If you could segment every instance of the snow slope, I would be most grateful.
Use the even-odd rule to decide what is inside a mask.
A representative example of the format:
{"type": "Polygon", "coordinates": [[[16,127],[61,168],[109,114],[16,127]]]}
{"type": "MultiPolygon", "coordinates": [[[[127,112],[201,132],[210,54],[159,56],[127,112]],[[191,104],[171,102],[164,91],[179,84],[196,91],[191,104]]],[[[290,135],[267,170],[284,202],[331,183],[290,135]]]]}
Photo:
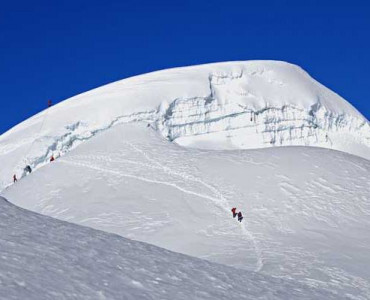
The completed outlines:
{"type": "Polygon", "coordinates": [[[16,207],[0,197],[0,299],[149,299],[309,299],[339,299],[343,296],[300,284],[296,282],[236,269],[175,253],[147,244],[129,240],[118,236],[60,221],[33,213],[16,207]]]}
{"type": "Polygon", "coordinates": [[[163,247],[167,249],[235,267],[292,280],[300,283],[355,299],[370,299],[370,161],[348,154],[331,150],[309,147],[284,147],[255,150],[221,151],[201,150],[181,147],[164,139],[159,133],[143,124],[122,124],[98,135],[62,157],[26,177],[3,192],[10,201],[22,207],[60,219],[117,234],[163,247]],[[232,218],[230,209],[234,206],[243,211],[245,219],[242,225],[232,218]]]}
{"type": "MultiPolygon", "coordinates": [[[[251,271],[292,281],[296,284],[354,299],[370,299],[370,183],[370,126],[368,121],[345,100],[317,82],[299,67],[284,62],[266,61],[250,61],[213,64],[160,71],[119,81],[71,98],[36,115],[0,136],[0,189],[8,200],[20,206],[52,217],[156,245],[174,251],[245,270],[250,276],[251,271]],[[243,211],[246,220],[241,224],[231,217],[230,209],[234,206],[243,211]],[[29,163],[34,171],[26,177],[21,170],[29,163]],[[13,173],[23,179],[12,186],[13,173]],[[50,165],[49,159],[53,153],[58,159],[50,165]],[[270,148],[255,150],[242,149],[270,148]],[[300,146],[318,146],[322,148],[300,146]]],[[[270,283],[259,277],[260,284],[269,287],[270,283]]],[[[63,248],[62,253],[68,253],[69,249],[63,248]]]]}
{"type": "Polygon", "coordinates": [[[41,166],[53,153],[63,154],[87,139],[119,123],[135,121],[147,121],[160,131],[163,136],[182,145],[208,149],[246,149],[290,145],[310,145],[335,149],[370,158],[370,127],[368,121],[354,108],[348,102],[313,79],[299,67],[284,62],[268,61],[249,61],[212,64],[166,70],[134,77],[110,84],[71,98],[29,119],[0,136],[0,164],[2,168],[0,180],[0,189],[10,184],[14,172],[20,176],[25,165],[29,164],[34,168],[41,166]]]}

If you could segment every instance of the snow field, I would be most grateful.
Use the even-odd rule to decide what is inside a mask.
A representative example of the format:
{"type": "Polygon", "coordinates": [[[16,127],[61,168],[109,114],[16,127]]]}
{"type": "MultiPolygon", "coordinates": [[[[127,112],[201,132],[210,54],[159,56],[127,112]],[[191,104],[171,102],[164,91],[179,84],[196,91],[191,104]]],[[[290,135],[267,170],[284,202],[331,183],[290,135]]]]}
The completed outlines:
{"type": "Polygon", "coordinates": [[[126,239],[115,235],[60,221],[21,209],[0,198],[0,250],[0,299],[7,299],[161,299],[283,299],[290,298],[311,299],[341,299],[342,297],[329,292],[300,284],[291,280],[286,280],[232,268],[172,252],[147,244],[126,239]]]}
{"type": "Polygon", "coordinates": [[[118,234],[122,236],[146,242],[178,252],[240,268],[289,279],[318,288],[360,299],[368,299],[370,289],[368,265],[370,241],[367,233],[370,227],[370,188],[368,184],[370,166],[368,161],[351,155],[324,149],[301,147],[293,147],[248,151],[214,151],[187,149],[165,141],[157,132],[143,124],[122,124],[86,142],[72,152],[25,178],[3,193],[9,200],[18,205],[56,218],[118,234]],[[240,225],[232,216],[230,210],[234,205],[244,213],[244,221],[240,225]]]}

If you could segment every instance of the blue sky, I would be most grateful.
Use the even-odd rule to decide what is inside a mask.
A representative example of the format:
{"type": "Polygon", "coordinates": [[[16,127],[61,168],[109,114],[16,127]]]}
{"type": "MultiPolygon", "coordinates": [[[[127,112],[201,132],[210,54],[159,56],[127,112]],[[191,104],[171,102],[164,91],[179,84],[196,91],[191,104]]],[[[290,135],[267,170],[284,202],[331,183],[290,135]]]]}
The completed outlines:
{"type": "Polygon", "coordinates": [[[0,133],[45,108],[48,99],[58,102],[77,94],[116,80],[159,69],[212,62],[236,60],[265,59],[283,60],[300,65],[316,79],[348,100],[369,119],[370,115],[370,4],[366,1],[300,1],[296,0],[262,1],[159,1],[108,1],[52,1],[3,1],[0,10],[0,80],[1,110],[0,133]]]}

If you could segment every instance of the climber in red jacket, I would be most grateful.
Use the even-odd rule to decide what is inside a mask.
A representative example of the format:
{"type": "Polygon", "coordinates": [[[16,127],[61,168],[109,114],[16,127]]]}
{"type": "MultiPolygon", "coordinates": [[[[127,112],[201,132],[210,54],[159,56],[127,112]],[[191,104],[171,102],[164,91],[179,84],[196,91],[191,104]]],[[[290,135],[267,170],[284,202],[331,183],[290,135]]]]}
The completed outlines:
{"type": "Polygon", "coordinates": [[[231,210],[233,214],[233,218],[235,218],[237,214],[236,212],[236,208],[235,207],[231,209],[231,210]]]}

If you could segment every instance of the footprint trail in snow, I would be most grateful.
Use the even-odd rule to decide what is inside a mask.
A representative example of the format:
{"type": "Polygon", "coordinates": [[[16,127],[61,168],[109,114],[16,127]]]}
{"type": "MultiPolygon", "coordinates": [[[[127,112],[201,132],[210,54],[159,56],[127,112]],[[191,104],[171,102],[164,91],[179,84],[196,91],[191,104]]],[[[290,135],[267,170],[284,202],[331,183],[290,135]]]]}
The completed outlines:
{"type": "MultiPolygon", "coordinates": [[[[144,163],[142,159],[135,160],[122,158],[114,159],[103,155],[79,156],[72,160],[68,159],[61,160],[62,163],[75,165],[114,175],[120,177],[124,177],[155,184],[164,185],[178,190],[185,194],[191,195],[210,201],[218,207],[224,212],[223,217],[229,218],[231,205],[221,191],[212,185],[195,176],[182,171],[175,170],[169,167],[157,160],[149,156],[147,152],[131,142],[125,140],[124,145],[125,145],[140,156],[144,158],[147,163],[144,163]],[[189,182],[195,184],[195,187],[202,186],[211,193],[200,192],[193,189],[187,188],[182,184],[179,184],[174,182],[157,180],[144,175],[148,169],[153,169],[161,171],[170,176],[170,178],[180,178],[184,183],[189,182]],[[121,170],[117,170],[100,165],[95,162],[99,160],[115,164],[121,163],[140,166],[142,168],[140,175],[134,174],[130,174],[121,170]]],[[[240,226],[242,235],[246,237],[251,243],[255,253],[256,259],[256,265],[254,268],[255,271],[259,271],[263,268],[263,263],[261,251],[258,245],[258,242],[251,232],[247,229],[244,222],[239,224],[240,226]]]]}
{"type": "MultiPolygon", "coordinates": [[[[218,196],[216,197],[209,197],[205,198],[213,201],[217,205],[221,207],[228,213],[230,213],[231,205],[221,192],[216,188],[200,179],[193,176],[185,173],[172,170],[168,167],[167,167],[155,160],[151,158],[142,150],[130,142],[126,142],[132,149],[136,151],[141,153],[146,159],[148,161],[163,169],[167,173],[170,175],[176,175],[182,177],[185,181],[188,180],[196,182],[204,186],[218,196]]],[[[252,243],[256,253],[257,261],[255,271],[259,271],[263,268],[263,263],[262,254],[257,241],[253,235],[246,227],[245,223],[240,223],[241,228],[243,233],[252,243]]]]}

